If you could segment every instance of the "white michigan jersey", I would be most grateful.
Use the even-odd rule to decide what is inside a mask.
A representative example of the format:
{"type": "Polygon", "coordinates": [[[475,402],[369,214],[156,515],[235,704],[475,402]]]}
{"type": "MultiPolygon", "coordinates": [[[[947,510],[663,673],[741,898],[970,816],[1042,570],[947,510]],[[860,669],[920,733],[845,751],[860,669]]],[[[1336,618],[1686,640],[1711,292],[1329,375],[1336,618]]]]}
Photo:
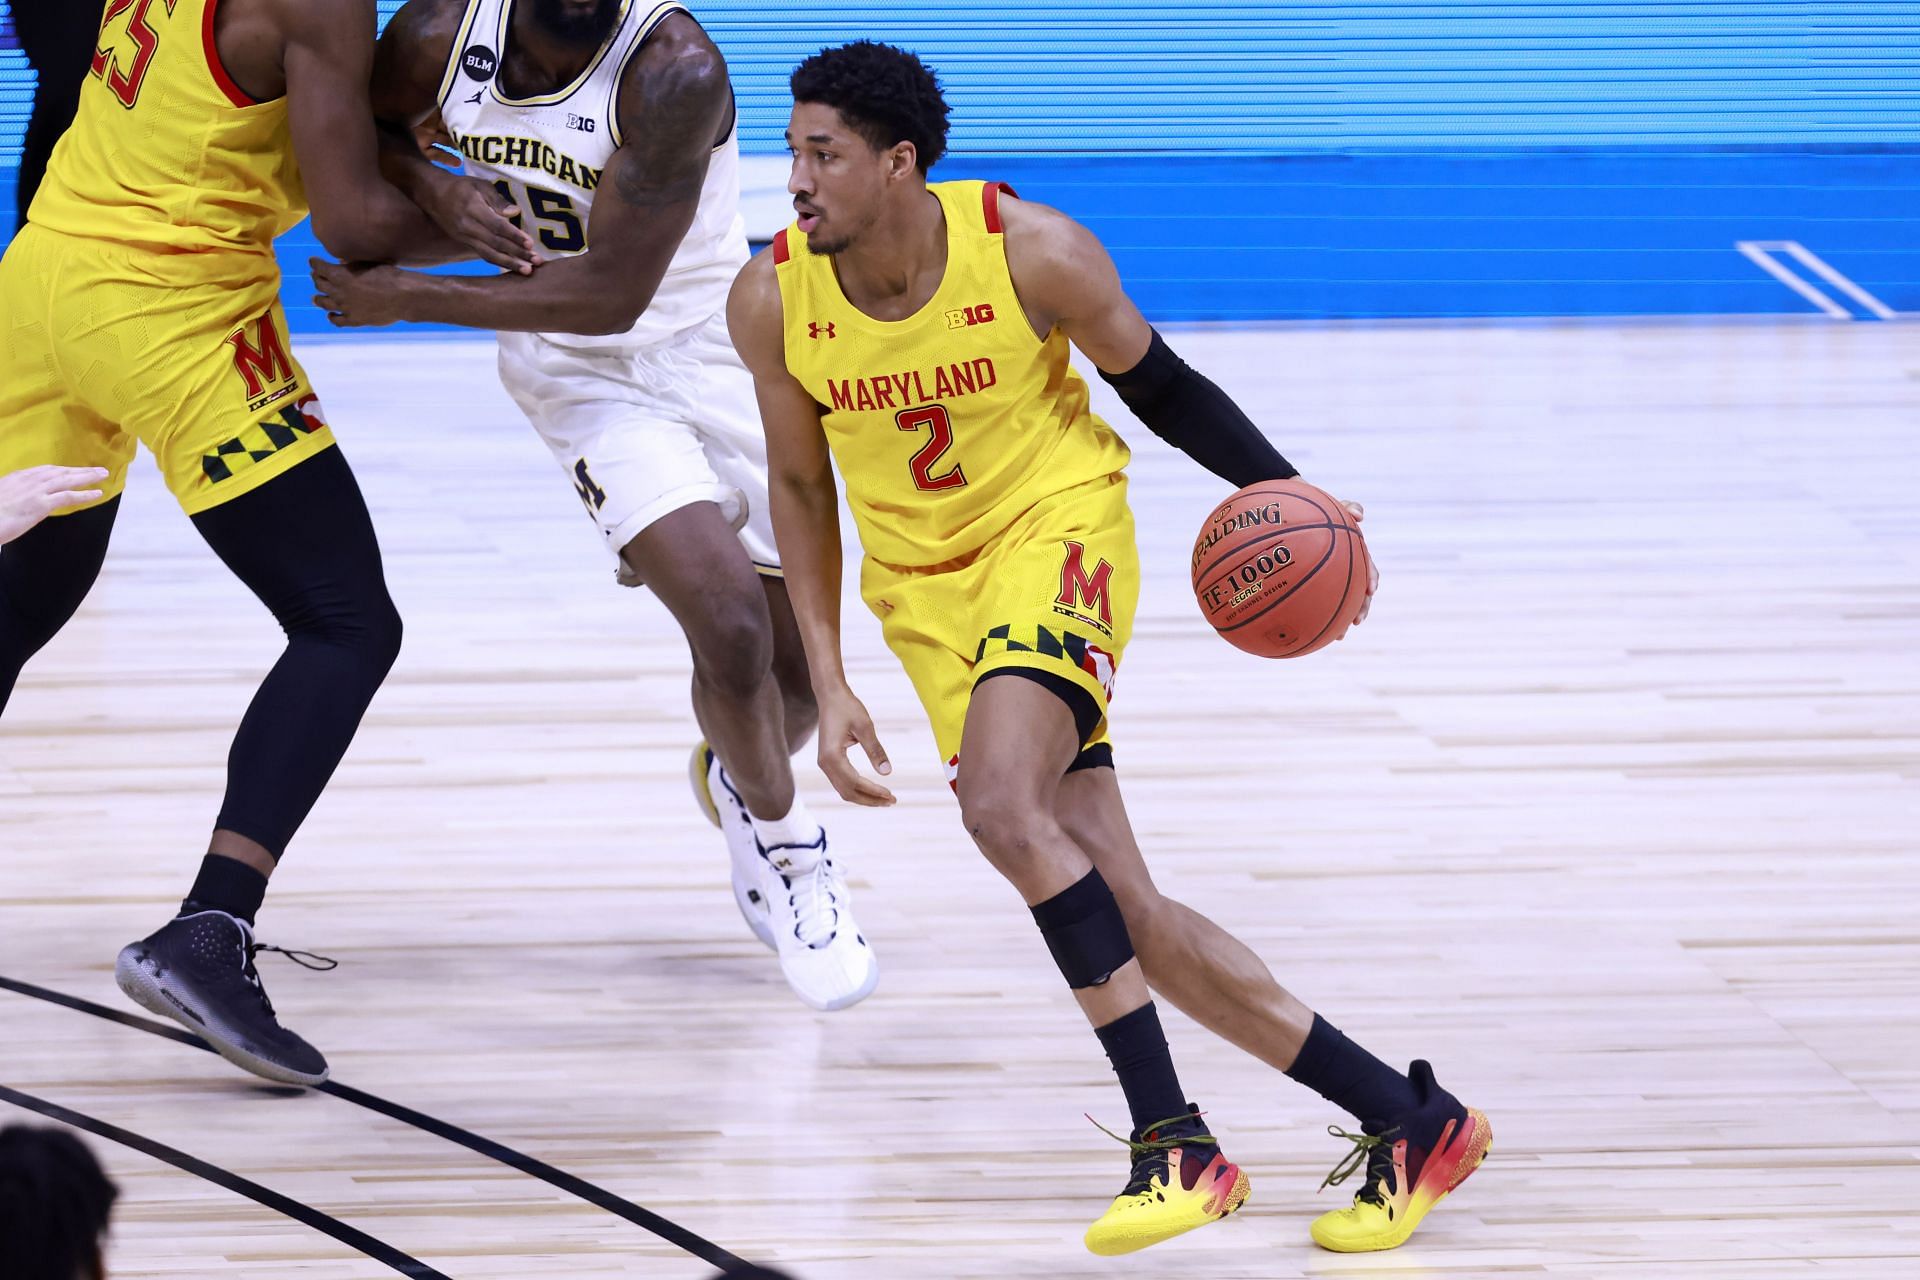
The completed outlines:
{"type": "MultiPolygon", "coordinates": [[[[508,98],[499,85],[498,77],[514,0],[470,0],[440,87],[440,112],[462,156],[464,172],[499,185],[521,210],[522,223],[546,257],[586,252],[590,211],[604,167],[623,140],[617,117],[617,92],[626,65],[665,18],[686,8],[681,3],[625,0],[615,30],[579,78],[555,92],[525,99],[508,98]]],[[[698,327],[724,309],[729,288],[748,255],[739,206],[738,124],[711,157],[696,214],[649,306],[626,336],[543,335],[551,341],[573,347],[632,350],[669,341],[698,327]]]]}

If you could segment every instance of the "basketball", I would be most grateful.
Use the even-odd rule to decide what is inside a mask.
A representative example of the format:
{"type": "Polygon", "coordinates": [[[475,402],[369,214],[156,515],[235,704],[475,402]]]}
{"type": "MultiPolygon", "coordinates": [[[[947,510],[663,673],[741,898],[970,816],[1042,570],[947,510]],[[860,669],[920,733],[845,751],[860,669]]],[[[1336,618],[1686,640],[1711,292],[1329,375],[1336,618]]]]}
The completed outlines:
{"type": "Polygon", "coordinates": [[[1344,636],[1366,601],[1370,562],[1362,534],[1345,509],[1327,493],[1297,478],[1261,482],[1239,490],[1211,511],[1194,544],[1191,581],[1202,614],[1222,637],[1239,649],[1267,658],[1291,658],[1311,653],[1344,636]]]}

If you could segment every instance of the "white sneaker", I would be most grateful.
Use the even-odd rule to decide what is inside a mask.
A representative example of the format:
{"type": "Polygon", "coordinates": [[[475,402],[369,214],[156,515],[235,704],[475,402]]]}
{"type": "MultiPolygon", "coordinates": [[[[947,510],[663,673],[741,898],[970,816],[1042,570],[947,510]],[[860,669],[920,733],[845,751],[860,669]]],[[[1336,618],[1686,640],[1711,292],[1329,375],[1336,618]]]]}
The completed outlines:
{"type": "Polygon", "coordinates": [[[773,881],[759,848],[748,811],[711,748],[704,741],[695,747],[690,763],[690,780],[697,800],[709,821],[723,832],[730,856],[732,890],[740,913],[757,938],[770,949],[778,950],[770,914],[770,886],[773,881]]]}
{"type": "Polygon", "coordinates": [[[772,920],[782,969],[792,990],[808,1005],[823,1012],[849,1007],[872,993],[878,982],[878,962],[851,914],[849,891],[843,876],[828,853],[825,831],[810,845],[783,844],[760,849],[773,874],[767,883],[772,896],[772,920]]]}

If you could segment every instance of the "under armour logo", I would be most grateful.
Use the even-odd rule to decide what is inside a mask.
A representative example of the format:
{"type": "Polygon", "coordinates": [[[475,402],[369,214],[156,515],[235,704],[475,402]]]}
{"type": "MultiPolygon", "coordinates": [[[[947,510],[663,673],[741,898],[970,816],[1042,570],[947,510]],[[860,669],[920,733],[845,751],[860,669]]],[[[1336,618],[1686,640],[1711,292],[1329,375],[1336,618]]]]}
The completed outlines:
{"type": "Polygon", "coordinates": [[[822,324],[818,322],[808,322],[809,338],[818,339],[823,336],[832,340],[835,336],[835,325],[831,322],[822,324]]]}

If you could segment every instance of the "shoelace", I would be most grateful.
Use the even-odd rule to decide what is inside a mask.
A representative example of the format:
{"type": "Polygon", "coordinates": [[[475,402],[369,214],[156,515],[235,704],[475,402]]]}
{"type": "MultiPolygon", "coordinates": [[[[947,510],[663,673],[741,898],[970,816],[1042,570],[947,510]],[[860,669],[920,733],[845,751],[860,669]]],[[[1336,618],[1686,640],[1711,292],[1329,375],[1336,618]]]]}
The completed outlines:
{"type": "Polygon", "coordinates": [[[831,943],[837,934],[839,915],[838,878],[830,858],[823,855],[812,870],[794,873],[782,873],[782,879],[789,891],[789,904],[795,910],[795,935],[810,948],[818,949],[831,943]]]}
{"type": "Polygon", "coordinates": [[[338,961],[312,952],[283,948],[254,941],[250,929],[245,928],[243,923],[242,974],[258,995],[269,1018],[276,1017],[270,998],[266,994],[255,964],[255,956],[263,951],[281,954],[303,967],[318,971],[328,971],[338,967],[338,961]]]}
{"type": "Polygon", "coordinates": [[[1353,1147],[1323,1180],[1319,1189],[1323,1190],[1330,1186],[1338,1186],[1363,1167],[1367,1170],[1366,1185],[1356,1194],[1356,1198],[1375,1204],[1384,1204],[1384,1196],[1379,1187],[1391,1169],[1392,1146],[1398,1125],[1378,1135],[1348,1132],[1336,1125],[1329,1125],[1329,1135],[1353,1142],[1353,1147]]]}
{"type": "MultiPolygon", "coordinates": [[[[1217,1144],[1217,1138],[1209,1134],[1195,1134],[1161,1138],[1156,1135],[1166,1126],[1199,1118],[1197,1113],[1189,1112],[1154,1123],[1143,1131],[1140,1139],[1122,1136],[1108,1129],[1088,1114],[1087,1119],[1104,1133],[1128,1147],[1132,1164],[1130,1177],[1121,1194],[1125,1196],[1141,1194],[1150,1189],[1155,1172],[1166,1169],[1171,1151],[1192,1145],[1217,1144]]],[[[1168,1180],[1173,1180],[1169,1171],[1168,1180]]]]}

